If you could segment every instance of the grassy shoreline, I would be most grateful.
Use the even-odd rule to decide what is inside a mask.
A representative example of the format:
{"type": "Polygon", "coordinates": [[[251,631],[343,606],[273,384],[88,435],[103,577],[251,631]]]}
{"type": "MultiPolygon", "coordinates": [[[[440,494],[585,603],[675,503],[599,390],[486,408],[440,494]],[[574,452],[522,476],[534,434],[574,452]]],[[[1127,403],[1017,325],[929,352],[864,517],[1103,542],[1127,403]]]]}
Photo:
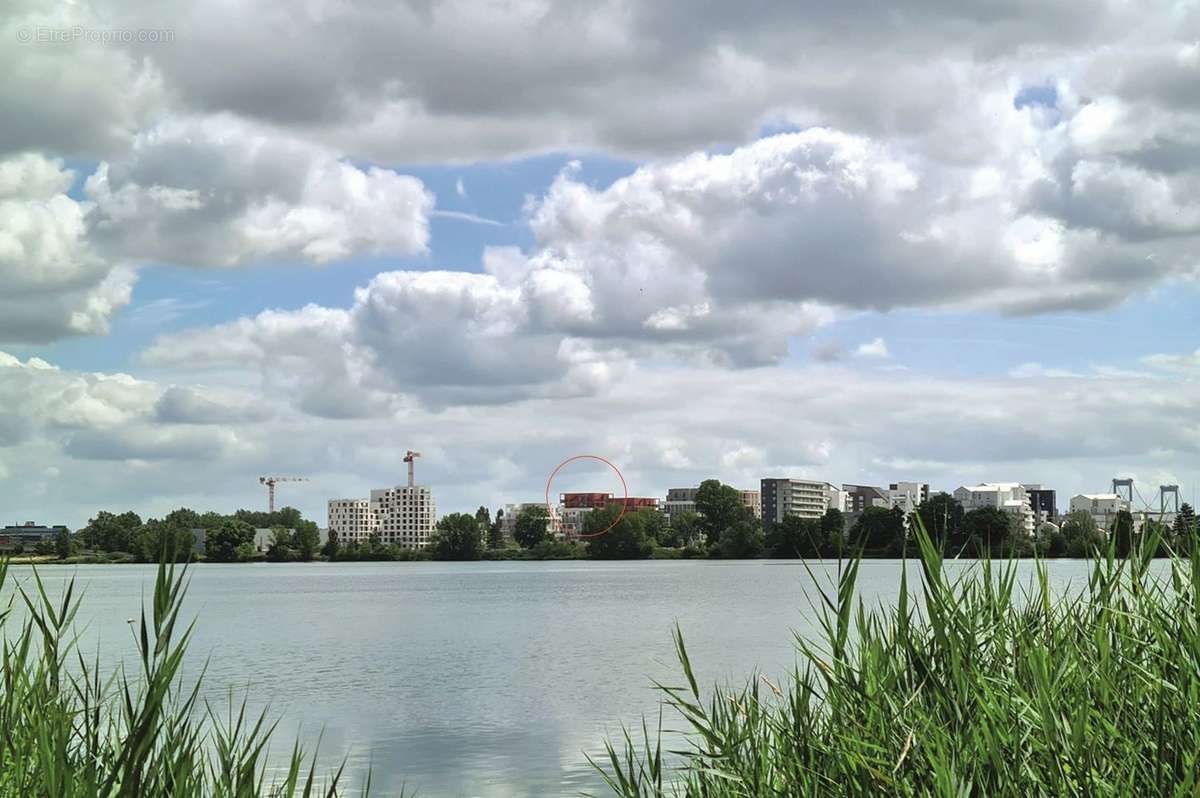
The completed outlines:
{"type": "Polygon", "coordinates": [[[1016,561],[981,561],[968,573],[949,574],[937,548],[919,531],[919,565],[903,574],[898,604],[869,610],[857,597],[858,559],[843,562],[834,585],[817,598],[820,640],[796,639],[801,665],[782,687],[759,677],[739,689],[699,689],[681,635],[675,637],[683,684],[659,686],[670,729],[681,723],[687,743],[667,755],[659,731],[648,726],[609,743],[607,762],[595,763],[615,794],[623,796],[860,796],[1200,795],[1200,546],[1149,571],[1160,541],[1151,536],[1125,558],[1117,558],[1114,546],[1092,561],[1088,581],[1078,594],[1065,595],[1050,586],[1044,561],[1038,561],[1031,587],[1018,578],[1016,561]]]}

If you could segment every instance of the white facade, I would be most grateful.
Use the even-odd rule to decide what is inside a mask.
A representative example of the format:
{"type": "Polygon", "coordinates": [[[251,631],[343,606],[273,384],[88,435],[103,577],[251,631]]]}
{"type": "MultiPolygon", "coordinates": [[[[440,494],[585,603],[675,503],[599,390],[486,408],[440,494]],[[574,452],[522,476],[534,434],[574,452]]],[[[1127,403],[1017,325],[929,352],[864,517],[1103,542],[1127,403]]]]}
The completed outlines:
{"type": "MultiPolygon", "coordinates": [[[[512,540],[518,515],[525,509],[537,507],[546,508],[546,504],[542,502],[522,502],[524,503],[509,504],[505,505],[501,523],[501,532],[503,540],[507,541],[512,540]]],[[[557,519],[561,518],[562,508],[555,505],[548,526],[548,530],[552,536],[557,537],[561,534],[561,528],[557,519]]]]}
{"type": "Polygon", "coordinates": [[[890,507],[899,507],[907,516],[916,511],[917,507],[927,498],[929,489],[927,484],[911,482],[898,482],[892,484],[886,492],[890,507]]]}
{"type": "Polygon", "coordinates": [[[820,519],[830,508],[845,511],[847,492],[828,482],[802,479],[763,479],[760,497],[762,518],[766,522],[780,522],[788,515],[808,519],[820,519]]]}
{"type": "Polygon", "coordinates": [[[370,535],[378,530],[379,522],[373,510],[369,499],[336,499],[328,501],[328,529],[337,535],[338,543],[365,542],[370,535]]]}
{"type": "Polygon", "coordinates": [[[395,544],[403,548],[423,548],[427,546],[436,526],[436,509],[431,490],[425,486],[399,486],[391,488],[371,490],[371,507],[379,522],[378,533],[383,544],[395,544]]]}
{"type": "Polygon", "coordinates": [[[954,498],[968,511],[985,507],[995,507],[1016,516],[1020,527],[1026,535],[1033,536],[1035,529],[1035,520],[1029,498],[1024,487],[1018,483],[982,483],[978,485],[960,487],[954,491],[954,498]]]}
{"type": "Polygon", "coordinates": [[[1080,511],[1085,511],[1097,518],[1115,515],[1122,510],[1130,510],[1129,503],[1117,494],[1107,493],[1109,494],[1080,494],[1072,497],[1069,504],[1071,512],[1080,511]]]}
{"type": "Polygon", "coordinates": [[[375,533],[383,545],[395,544],[403,548],[423,548],[427,545],[436,525],[436,509],[430,488],[422,486],[399,486],[372,490],[369,499],[337,499],[328,501],[328,526],[342,544],[364,543],[375,533]]]}

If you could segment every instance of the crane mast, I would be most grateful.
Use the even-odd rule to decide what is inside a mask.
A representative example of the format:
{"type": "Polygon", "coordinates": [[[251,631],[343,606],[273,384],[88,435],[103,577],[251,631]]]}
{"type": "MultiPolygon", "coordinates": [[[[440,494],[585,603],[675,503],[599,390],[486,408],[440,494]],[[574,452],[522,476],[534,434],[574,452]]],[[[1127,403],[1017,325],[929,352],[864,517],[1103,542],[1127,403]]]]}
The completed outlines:
{"type": "Polygon", "coordinates": [[[259,482],[267,487],[269,499],[269,512],[274,514],[276,503],[276,487],[277,483],[286,482],[306,482],[311,481],[307,478],[301,477],[259,477],[259,482]]]}

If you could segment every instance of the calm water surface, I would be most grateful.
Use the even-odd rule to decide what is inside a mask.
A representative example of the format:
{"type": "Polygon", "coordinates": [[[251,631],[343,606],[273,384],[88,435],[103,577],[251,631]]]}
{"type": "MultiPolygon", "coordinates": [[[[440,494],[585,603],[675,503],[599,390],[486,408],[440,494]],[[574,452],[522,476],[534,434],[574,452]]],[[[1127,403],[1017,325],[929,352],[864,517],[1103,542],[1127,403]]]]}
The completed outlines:
{"type": "MultiPolygon", "coordinates": [[[[283,717],[275,747],[281,757],[297,732],[312,743],[323,728],[323,762],[333,765],[347,752],[352,786],[370,766],[376,794],[391,795],[405,785],[425,796],[549,796],[604,792],[584,753],[600,754],[605,736],[659,708],[651,679],[679,684],[670,633],[678,622],[702,682],[741,682],[755,669],[777,680],[795,664],[792,633],[812,634],[815,619],[806,596],[816,597],[813,580],[799,562],[650,561],[611,563],[384,563],[200,565],[193,567],[185,614],[198,616],[189,670],[195,674],[207,658],[206,695],[223,702],[230,688],[283,717]]],[[[109,663],[134,651],[129,619],[154,588],[152,566],[43,566],[41,571],[54,595],[72,574],[86,590],[80,617],[85,651],[100,649],[109,663]]],[[[890,603],[896,598],[900,569],[897,561],[864,562],[859,586],[866,601],[890,603]]],[[[1087,578],[1082,562],[1052,561],[1051,578],[1063,584],[1087,578]]],[[[833,572],[833,564],[809,563],[818,576],[833,572]]],[[[29,569],[13,568],[20,579],[29,569]]]]}

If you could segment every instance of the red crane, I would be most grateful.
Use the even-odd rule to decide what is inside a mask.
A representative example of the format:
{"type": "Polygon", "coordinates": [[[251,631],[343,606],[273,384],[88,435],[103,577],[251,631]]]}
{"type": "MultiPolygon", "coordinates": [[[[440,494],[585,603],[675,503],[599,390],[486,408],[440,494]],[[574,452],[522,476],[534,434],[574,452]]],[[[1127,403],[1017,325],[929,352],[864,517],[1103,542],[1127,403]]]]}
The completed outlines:
{"type": "Polygon", "coordinates": [[[422,453],[408,450],[402,461],[408,464],[408,486],[410,487],[414,486],[414,470],[415,458],[420,457],[422,453]]]}
{"type": "Polygon", "coordinates": [[[307,478],[299,477],[259,477],[260,484],[267,486],[269,498],[269,512],[275,513],[275,491],[277,483],[286,482],[306,482],[311,481],[307,478]]]}

